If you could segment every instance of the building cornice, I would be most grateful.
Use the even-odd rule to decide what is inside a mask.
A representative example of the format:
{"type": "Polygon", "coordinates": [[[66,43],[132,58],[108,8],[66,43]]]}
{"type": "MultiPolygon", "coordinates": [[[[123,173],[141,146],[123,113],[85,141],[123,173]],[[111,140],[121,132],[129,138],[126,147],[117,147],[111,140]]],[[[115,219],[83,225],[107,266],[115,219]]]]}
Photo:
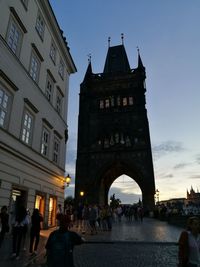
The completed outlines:
{"type": "Polygon", "coordinates": [[[40,112],[39,111],[31,102],[28,98],[24,98],[24,102],[29,106],[30,109],[31,107],[32,111],[34,111],[36,113],[40,112]]]}
{"type": "Polygon", "coordinates": [[[0,69],[0,79],[2,77],[4,81],[6,81],[8,85],[9,83],[9,85],[14,91],[18,91],[19,89],[10,79],[3,71],[3,70],[0,69]]]}
{"type": "Polygon", "coordinates": [[[17,13],[14,7],[13,8],[11,5],[10,10],[12,14],[15,18],[20,26],[24,33],[27,33],[26,27],[24,25],[17,13]]]}

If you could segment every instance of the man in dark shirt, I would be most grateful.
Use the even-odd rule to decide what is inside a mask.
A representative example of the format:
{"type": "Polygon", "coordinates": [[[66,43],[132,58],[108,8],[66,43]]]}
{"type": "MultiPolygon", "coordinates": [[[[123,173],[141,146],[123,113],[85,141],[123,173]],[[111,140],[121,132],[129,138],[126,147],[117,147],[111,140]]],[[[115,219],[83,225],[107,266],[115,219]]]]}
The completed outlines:
{"type": "Polygon", "coordinates": [[[50,235],[48,239],[45,247],[47,251],[47,266],[50,267],[74,267],[73,256],[73,249],[75,245],[78,245],[84,242],[84,239],[79,235],[75,232],[71,231],[68,230],[69,222],[68,217],[64,215],[63,214],[60,218],[60,226],[58,230],[53,231],[50,235]]]}

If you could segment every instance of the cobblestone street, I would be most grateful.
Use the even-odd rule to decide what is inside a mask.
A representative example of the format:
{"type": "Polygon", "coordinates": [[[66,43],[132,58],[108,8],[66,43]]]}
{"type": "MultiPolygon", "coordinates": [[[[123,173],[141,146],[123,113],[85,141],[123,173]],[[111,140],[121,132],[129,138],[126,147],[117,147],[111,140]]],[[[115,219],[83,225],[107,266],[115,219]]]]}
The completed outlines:
{"type": "MultiPolygon", "coordinates": [[[[165,222],[160,221],[148,218],[145,218],[144,222],[126,222],[125,220],[120,223],[118,222],[113,223],[113,228],[111,232],[100,232],[96,235],[85,235],[86,243],[80,246],[77,246],[74,251],[75,265],[77,267],[98,267],[102,266],[109,267],[127,266],[142,267],[177,267],[177,256],[178,248],[177,244],[178,238],[182,229],[170,225],[165,222]]],[[[11,236],[7,236],[4,244],[0,251],[0,257],[1,267],[22,267],[28,263],[32,263],[28,266],[37,267],[42,266],[45,261],[44,257],[45,253],[44,247],[48,236],[51,230],[43,230],[41,233],[39,255],[35,262],[30,262],[28,256],[28,252],[22,252],[20,260],[10,260],[11,250],[11,236]]]]}
{"type": "Polygon", "coordinates": [[[75,253],[75,259],[76,267],[114,267],[132,266],[137,267],[177,267],[177,245],[165,243],[161,244],[157,243],[145,243],[141,242],[137,243],[131,242],[127,243],[119,242],[121,243],[105,244],[86,244],[76,248],[75,253]]]}

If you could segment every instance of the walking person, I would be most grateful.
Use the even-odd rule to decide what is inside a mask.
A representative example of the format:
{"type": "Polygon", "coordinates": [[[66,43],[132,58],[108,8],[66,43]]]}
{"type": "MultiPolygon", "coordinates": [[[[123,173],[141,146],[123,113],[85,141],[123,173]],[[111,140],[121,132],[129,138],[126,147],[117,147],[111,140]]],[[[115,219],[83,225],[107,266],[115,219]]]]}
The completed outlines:
{"type": "Polygon", "coordinates": [[[138,215],[138,219],[139,218],[141,222],[143,222],[144,214],[143,207],[141,206],[139,206],[137,210],[138,215]]]}
{"type": "Polygon", "coordinates": [[[56,212],[57,226],[59,226],[60,220],[61,215],[63,214],[62,205],[60,204],[58,204],[58,207],[56,212]]]}
{"type": "Polygon", "coordinates": [[[27,239],[27,233],[29,233],[29,225],[31,221],[30,214],[29,210],[27,210],[27,213],[25,218],[23,222],[24,225],[22,235],[22,243],[23,251],[26,251],[26,245],[27,241],[26,243],[27,239]]]}
{"type": "Polygon", "coordinates": [[[105,209],[106,207],[106,218],[108,229],[108,231],[111,231],[112,229],[112,211],[110,207],[111,206],[106,205],[105,209]]]}
{"type": "Polygon", "coordinates": [[[97,234],[96,224],[97,216],[97,211],[94,205],[90,205],[89,207],[89,211],[88,218],[91,230],[91,235],[96,234],[97,234]]]}
{"type": "Polygon", "coordinates": [[[16,214],[15,221],[13,227],[13,243],[12,245],[13,249],[12,258],[16,258],[17,260],[19,259],[19,255],[21,247],[22,236],[23,234],[24,222],[26,215],[26,208],[23,206],[18,206],[20,207],[16,210],[16,214]]]}
{"type": "Polygon", "coordinates": [[[37,250],[40,238],[41,223],[43,220],[43,218],[41,214],[40,214],[38,209],[34,209],[33,213],[31,217],[31,221],[30,238],[30,246],[29,250],[30,254],[38,255],[37,254],[37,250]]]}
{"type": "Polygon", "coordinates": [[[179,261],[179,267],[199,267],[200,265],[200,223],[199,218],[194,216],[195,217],[190,217],[188,220],[187,226],[187,230],[182,231],[182,232],[179,239],[179,251],[178,255],[179,261]]]}
{"type": "Polygon", "coordinates": [[[79,245],[83,243],[84,239],[79,235],[75,232],[71,231],[69,231],[68,226],[69,223],[65,215],[61,215],[60,220],[60,226],[58,230],[53,231],[50,235],[48,239],[45,247],[47,251],[46,256],[47,254],[47,266],[50,267],[74,267],[73,254],[73,250],[75,245],[79,245]]]}
{"type": "Polygon", "coordinates": [[[89,210],[88,205],[84,205],[82,212],[82,234],[84,234],[89,231],[90,227],[89,222],[89,210]]]}
{"type": "Polygon", "coordinates": [[[121,218],[123,214],[123,211],[121,206],[118,206],[116,212],[117,212],[118,222],[121,222],[121,218]]]}
{"type": "Polygon", "coordinates": [[[1,209],[0,218],[0,229],[1,227],[0,234],[0,248],[2,244],[6,233],[9,232],[9,216],[7,212],[7,206],[3,206],[1,209]]]}

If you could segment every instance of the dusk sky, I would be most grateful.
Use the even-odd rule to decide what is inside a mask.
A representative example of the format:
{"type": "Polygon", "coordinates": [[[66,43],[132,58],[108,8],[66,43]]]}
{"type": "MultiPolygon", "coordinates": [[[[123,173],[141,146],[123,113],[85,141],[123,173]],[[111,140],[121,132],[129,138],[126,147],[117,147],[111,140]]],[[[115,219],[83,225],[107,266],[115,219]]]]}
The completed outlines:
{"type": "MultiPolygon", "coordinates": [[[[92,66],[94,74],[103,72],[104,65],[108,47],[108,37],[112,37],[110,46],[121,45],[121,33],[124,33],[124,43],[131,68],[137,67],[137,46],[139,47],[142,60],[146,70],[146,84],[147,88],[146,97],[146,104],[150,130],[156,188],[160,191],[160,200],[179,197],[186,197],[186,190],[193,186],[194,190],[200,189],[200,144],[199,140],[200,134],[200,54],[200,0],[189,0],[138,0],[75,0],[71,1],[61,0],[50,0],[54,13],[67,41],[78,72],[70,76],[70,90],[68,115],[69,135],[66,170],[73,177],[71,185],[67,188],[66,195],[73,195],[75,171],[75,167],[77,140],[77,134],[80,84],[84,77],[88,62],[88,54],[92,55],[92,66]]],[[[131,203],[138,200],[140,193],[140,189],[133,180],[124,175],[113,184],[111,193],[115,193],[124,203],[131,203]]]]}

